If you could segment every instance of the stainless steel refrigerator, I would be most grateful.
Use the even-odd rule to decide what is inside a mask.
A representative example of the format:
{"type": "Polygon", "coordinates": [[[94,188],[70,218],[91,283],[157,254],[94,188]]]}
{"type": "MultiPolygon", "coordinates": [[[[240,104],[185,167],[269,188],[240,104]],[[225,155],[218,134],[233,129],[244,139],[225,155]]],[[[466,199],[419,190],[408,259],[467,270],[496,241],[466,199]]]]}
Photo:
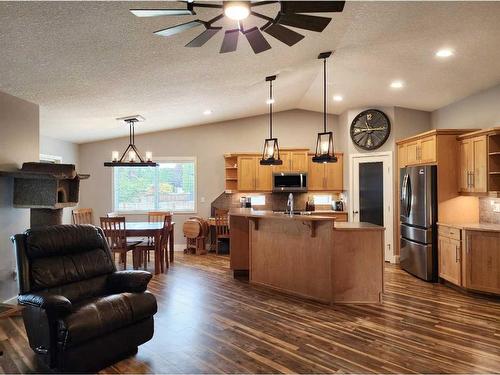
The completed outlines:
{"type": "Polygon", "coordinates": [[[400,205],[401,209],[400,222],[401,232],[400,245],[400,265],[406,271],[426,281],[437,281],[438,273],[437,244],[437,166],[413,166],[400,169],[400,205]]]}

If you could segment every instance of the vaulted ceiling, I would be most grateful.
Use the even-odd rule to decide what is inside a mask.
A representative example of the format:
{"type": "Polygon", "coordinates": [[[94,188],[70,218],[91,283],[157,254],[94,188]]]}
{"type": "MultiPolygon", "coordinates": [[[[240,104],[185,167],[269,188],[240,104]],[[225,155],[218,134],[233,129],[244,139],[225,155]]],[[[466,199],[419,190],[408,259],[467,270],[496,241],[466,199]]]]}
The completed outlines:
{"type": "MultiPolygon", "coordinates": [[[[171,37],[162,37],[151,34],[156,30],[196,18],[209,19],[218,13],[212,9],[201,9],[196,16],[137,18],[129,12],[130,8],[180,7],[182,3],[170,2],[0,2],[0,90],[39,104],[41,108],[41,134],[80,143],[125,135],[128,129],[113,119],[127,115],[142,114],[147,120],[137,131],[146,132],[240,118],[267,112],[268,87],[264,79],[267,75],[279,73],[275,83],[276,111],[298,108],[322,111],[322,62],[316,59],[320,51],[336,50],[329,62],[329,112],[338,114],[350,108],[372,105],[398,106],[431,111],[476,92],[499,83],[500,2],[347,2],[343,13],[327,14],[334,19],[322,34],[300,30],[307,37],[291,48],[266,35],[273,49],[255,55],[245,39],[241,38],[236,53],[218,54],[223,34],[217,35],[202,48],[184,48],[185,44],[199,34],[197,28],[171,37]],[[435,51],[444,47],[452,48],[456,55],[446,60],[435,58],[435,51]],[[405,81],[405,87],[396,91],[388,86],[395,78],[405,81]],[[345,100],[336,103],[331,100],[334,94],[341,94],[345,100]],[[202,114],[207,108],[213,111],[210,117],[202,114]]],[[[267,5],[260,10],[273,17],[277,11],[277,5],[267,5]]],[[[264,21],[251,17],[246,24],[263,25],[264,21]]],[[[226,27],[235,27],[230,22],[224,21],[226,27]]]]}

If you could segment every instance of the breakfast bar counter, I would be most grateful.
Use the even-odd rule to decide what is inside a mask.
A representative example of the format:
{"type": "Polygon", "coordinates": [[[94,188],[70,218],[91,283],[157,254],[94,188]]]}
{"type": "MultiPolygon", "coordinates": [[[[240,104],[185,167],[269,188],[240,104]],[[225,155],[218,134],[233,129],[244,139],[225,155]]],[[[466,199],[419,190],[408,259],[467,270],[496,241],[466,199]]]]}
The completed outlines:
{"type": "Polygon", "coordinates": [[[384,228],[368,223],[336,223],[334,217],[310,215],[293,215],[248,209],[232,209],[229,214],[231,239],[230,241],[231,267],[235,275],[248,273],[250,283],[265,286],[283,292],[325,303],[380,303],[383,290],[383,268],[384,228]]]}

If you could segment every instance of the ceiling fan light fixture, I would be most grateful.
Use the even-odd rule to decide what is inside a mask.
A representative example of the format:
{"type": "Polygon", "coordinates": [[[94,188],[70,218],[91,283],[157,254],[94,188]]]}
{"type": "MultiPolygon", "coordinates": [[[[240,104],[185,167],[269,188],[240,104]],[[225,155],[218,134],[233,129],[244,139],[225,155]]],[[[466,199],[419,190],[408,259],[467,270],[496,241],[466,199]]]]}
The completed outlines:
{"type": "Polygon", "coordinates": [[[224,14],[229,18],[233,20],[240,21],[247,18],[250,14],[250,1],[224,1],[224,14]]]}

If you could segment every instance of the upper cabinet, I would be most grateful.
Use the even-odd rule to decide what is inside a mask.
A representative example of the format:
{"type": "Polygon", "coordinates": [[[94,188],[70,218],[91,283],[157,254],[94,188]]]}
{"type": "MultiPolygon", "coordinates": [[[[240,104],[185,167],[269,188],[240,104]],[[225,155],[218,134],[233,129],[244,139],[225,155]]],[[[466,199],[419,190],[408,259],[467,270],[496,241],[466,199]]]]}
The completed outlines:
{"type": "Polygon", "coordinates": [[[298,149],[300,150],[280,151],[280,157],[283,162],[283,164],[279,166],[272,166],[273,172],[307,172],[308,166],[308,149],[298,149]]]}
{"type": "Polygon", "coordinates": [[[237,175],[237,191],[272,191],[272,172],[270,167],[260,165],[260,155],[241,155],[237,157],[238,172],[237,175]]]}
{"type": "Polygon", "coordinates": [[[260,165],[261,155],[256,153],[234,153],[224,155],[225,161],[226,192],[268,192],[272,191],[272,177],[273,173],[298,172],[308,173],[308,191],[343,191],[343,153],[336,153],[338,160],[336,163],[312,163],[312,154],[309,154],[307,149],[280,150],[280,157],[284,164],[277,166],[264,166],[260,165]]]}
{"type": "Polygon", "coordinates": [[[343,191],[343,153],[336,153],[338,161],[335,163],[316,163],[312,162],[312,153],[308,157],[308,191],[343,191]]]}
{"type": "Polygon", "coordinates": [[[459,167],[460,171],[459,190],[463,193],[487,193],[487,136],[476,137],[463,139],[459,140],[459,167]]]}
{"type": "Polygon", "coordinates": [[[436,148],[437,146],[436,135],[431,135],[420,138],[414,139],[398,144],[399,166],[402,167],[410,165],[427,164],[432,164],[437,162],[437,152],[436,148]]]}
{"type": "Polygon", "coordinates": [[[465,134],[458,137],[459,147],[458,170],[459,168],[459,193],[466,195],[484,195],[488,194],[498,196],[500,191],[500,128],[492,128],[465,134]]]}

